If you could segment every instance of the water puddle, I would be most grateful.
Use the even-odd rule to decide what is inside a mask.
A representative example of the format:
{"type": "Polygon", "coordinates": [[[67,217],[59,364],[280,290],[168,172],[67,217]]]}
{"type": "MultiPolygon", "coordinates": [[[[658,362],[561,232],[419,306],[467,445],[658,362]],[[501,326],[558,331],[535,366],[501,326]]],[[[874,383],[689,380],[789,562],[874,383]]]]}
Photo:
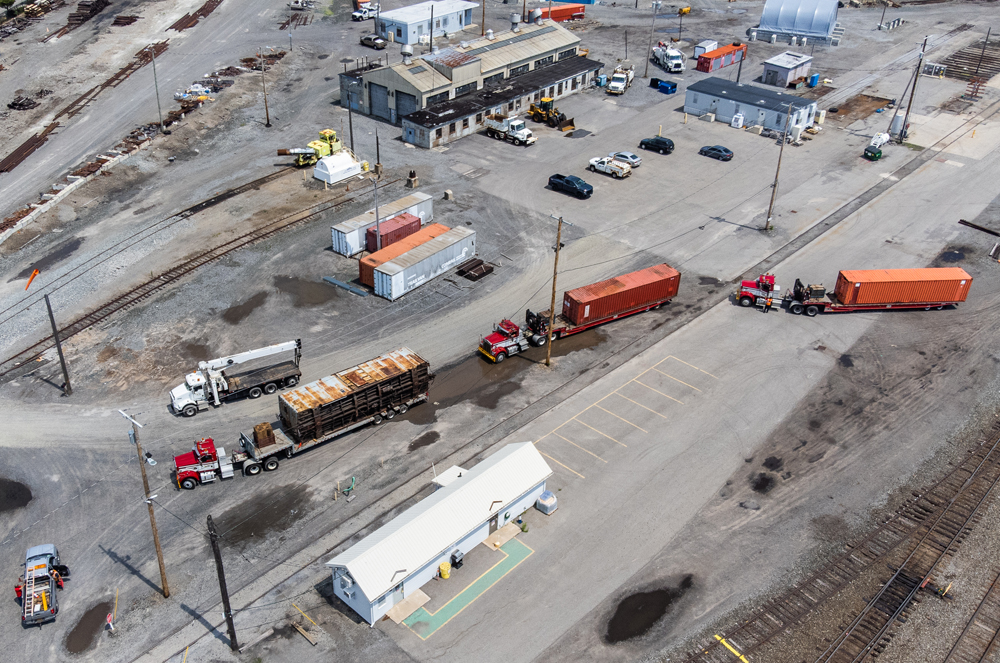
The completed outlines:
{"type": "Polygon", "coordinates": [[[682,597],[693,585],[693,575],[686,575],[677,588],[667,588],[632,594],[619,603],[609,623],[605,640],[612,644],[629,640],[644,635],[664,616],[672,603],[682,597]]]}
{"type": "Polygon", "coordinates": [[[9,280],[8,282],[20,279],[27,279],[35,269],[43,272],[71,255],[78,250],[85,238],[74,238],[60,245],[49,254],[41,258],[9,280]]]}
{"type": "Polygon", "coordinates": [[[25,507],[32,499],[32,494],[28,486],[18,482],[6,479],[0,478],[0,513],[6,512],[25,507]]]}
{"type": "Polygon", "coordinates": [[[338,289],[322,281],[313,281],[287,276],[275,276],[273,279],[274,287],[283,293],[291,295],[294,308],[308,308],[323,305],[335,300],[339,297],[338,289]]]}
{"type": "Polygon", "coordinates": [[[229,324],[233,325],[237,325],[265,303],[268,297],[268,292],[258,292],[242,303],[225,309],[222,313],[222,319],[229,324]]]}
{"type": "Polygon", "coordinates": [[[408,447],[408,451],[412,452],[418,449],[429,446],[436,442],[440,439],[440,433],[436,431],[428,431],[423,434],[411,442],[408,447]]]}
{"type": "Polygon", "coordinates": [[[763,461],[763,466],[767,469],[775,472],[780,471],[783,467],[783,459],[779,457],[774,456],[770,456],[763,461]]]}
{"type": "Polygon", "coordinates": [[[848,354],[844,354],[839,357],[838,362],[842,367],[849,368],[853,367],[854,363],[852,357],[848,354]]]}
{"type": "Polygon", "coordinates": [[[92,607],[84,614],[66,637],[65,646],[70,653],[77,654],[82,653],[91,648],[96,641],[98,636],[105,626],[107,617],[112,611],[112,604],[109,600],[92,607]]]}
{"type": "Polygon", "coordinates": [[[759,473],[751,477],[750,481],[751,487],[754,491],[761,494],[765,494],[775,487],[776,481],[774,477],[767,473],[759,473]]]}

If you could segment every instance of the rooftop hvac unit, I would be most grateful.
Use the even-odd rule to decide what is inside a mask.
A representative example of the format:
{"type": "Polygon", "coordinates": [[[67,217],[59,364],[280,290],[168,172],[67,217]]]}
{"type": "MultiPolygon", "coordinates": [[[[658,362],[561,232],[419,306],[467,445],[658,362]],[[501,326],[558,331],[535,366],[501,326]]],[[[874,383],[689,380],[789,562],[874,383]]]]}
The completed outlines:
{"type": "Polygon", "coordinates": [[[350,577],[345,575],[340,578],[340,583],[341,589],[345,590],[349,590],[353,585],[353,581],[350,577]]]}
{"type": "Polygon", "coordinates": [[[538,8],[534,8],[529,14],[529,22],[537,24],[541,22],[542,10],[538,8]]]}
{"type": "Polygon", "coordinates": [[[465,41],[461,41],[460,43],[460,47],[463,49],[467,49],[469,46],[469,42],[465,41]]]}
{"type": "Polygon", "coordinates": [[[486,29],[486,36],[487,40],[494,40],[494,34],[492,29],[488,29],[487,31],[486,29]]]}
{"type": "Polygon", "coordinates": [[[406,65],[410,65],[412,62],[413,49],[412,45],[406,44],[402,45],[400,50],[403,62],[406,65]]]}
{"type": "Polygon", "coordinates": [[[513,13],[510,15],[511,29],[514,33],[519,31],[520,15],[516,13],[513,13]]]}

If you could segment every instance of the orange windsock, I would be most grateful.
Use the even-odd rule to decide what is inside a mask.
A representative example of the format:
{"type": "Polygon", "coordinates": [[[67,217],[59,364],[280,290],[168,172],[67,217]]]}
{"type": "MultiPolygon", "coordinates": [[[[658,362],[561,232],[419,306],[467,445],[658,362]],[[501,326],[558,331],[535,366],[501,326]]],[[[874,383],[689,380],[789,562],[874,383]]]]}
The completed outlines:
{"type": "Polygon", "coordinates": [[[39,274],[39,270],[35,269],[30,276],[26,285],[25,290],[29,289],[28,288],[31,284],[34,278],[39,274]]]}

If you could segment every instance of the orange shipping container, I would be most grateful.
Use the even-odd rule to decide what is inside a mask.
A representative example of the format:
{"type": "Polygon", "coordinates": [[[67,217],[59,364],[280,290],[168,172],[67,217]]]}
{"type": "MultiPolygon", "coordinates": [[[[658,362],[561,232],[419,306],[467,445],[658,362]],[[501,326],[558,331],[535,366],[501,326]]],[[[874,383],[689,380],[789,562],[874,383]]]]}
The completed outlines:
{"type": "Polygon", "coordinates": [[[972,279],[966,271],[956,267],[939,268],[857,270],[843,270],[838,275],[835,291],[836,300],[845,305],[882,304],[904,304],[923,303],[936,304],[965,302],[972,279]]]}
{"type": "MultiPolygon", "coordinates": [[[[560,22],[575,19],[580,19],[585,18],[585,5],[580,4],[561,3],[551,8],[552,20],[556,22],[560,22]]],[[[549,8],[540,8],[541,14],[541,18],[549,18],[549,8]]]]}
{"type": "Polygon", "coordinates": [[[369,255],[359,261],[359,278],[362,283],[370,287],[374,287],[374,272],[375,268],[400,256],[412,249],[449,231],[449,228],[441,224],[434,223],[426,226],[417,232],[375,253],[369,255]]]}
{"type": "Polygon", "coordinates": [[[666,300],[676,295],[678,291],[680,275],[678,271],[666,264],[660,264],[641,270],[612,278],[608,280],[568,291],[564,295],[562,315],[576,325],[581,325],[618,315],[660,301],[666,300]]]}

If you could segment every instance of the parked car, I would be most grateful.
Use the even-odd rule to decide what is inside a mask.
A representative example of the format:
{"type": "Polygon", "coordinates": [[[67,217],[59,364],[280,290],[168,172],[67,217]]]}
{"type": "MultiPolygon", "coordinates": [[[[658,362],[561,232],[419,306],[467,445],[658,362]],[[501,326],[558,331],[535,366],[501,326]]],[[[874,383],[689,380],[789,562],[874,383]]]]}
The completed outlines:
{"type": "Polygon", "coordinates": [[[734,154],[731,150],[723,146],[715,145],[717,146],[707,146],[703,147],[699,150],[699,154],[723,161],[728,161],[733,158],[734,154]]]}
{"type": "Polygon", "coordinates": [[[661,154],[670,154],[674,149],[674,144],[672,140],[661,136],[654,137],[641,140],[639,146],[642,149],[657,151],[661,154]]]}
{"type": "Polygon", "coordinates": [[[363,45],[379,50],[386,48],[387,42],[376,34],[368,34],[361,37],[360,42],[363,45]]]}
{"type": "Polygon", "coordinates": [[[633,169],[641,165],[642,159],[636,154],[629,152],[612,152],[608,156],[616,160],[628,163],[633,169]]]}
{"type": "Polygon", "coordinates": [[[570,175],[566,176],[559,174],[555,174],[549,177],[548,184],[555,191],[564,191],[583,199],[589,198],[593,192],[593,187],[578,177],[570,175]]]}

